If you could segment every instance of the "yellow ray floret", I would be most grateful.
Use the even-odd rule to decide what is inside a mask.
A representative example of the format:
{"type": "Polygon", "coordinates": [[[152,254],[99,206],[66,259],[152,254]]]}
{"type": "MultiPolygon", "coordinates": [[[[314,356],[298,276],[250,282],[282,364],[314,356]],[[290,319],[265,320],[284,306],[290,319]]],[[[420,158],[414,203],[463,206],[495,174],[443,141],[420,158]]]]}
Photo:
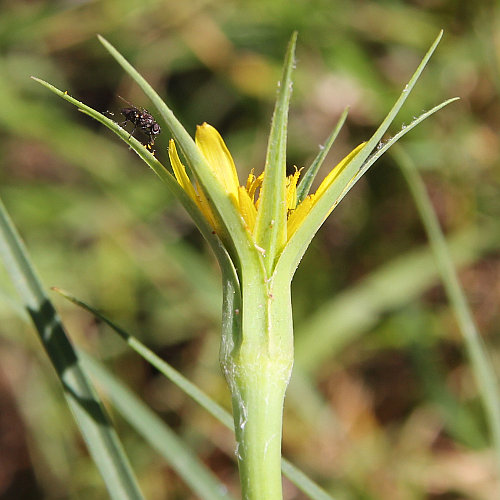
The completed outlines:
{"type": "Polygon", "coordinates": [[[197,197],[193,186],[186,172],[185,166],[182,163],[179,158],[174,140],[170,138],[169,144],[169,148],[168,152],[173,171],[176,178],[178,182],[181,186],[192,199],[196,202],[197,197]]]}
{"type": "Polygon", "coordinates": [[[238,199],[239,181],[236,169],[231,155],[219,132],[209,124],[205,123],[197,127],[195,138],[196,143],[206,160],[210,168],[232,200],[238,205],[238,199]]]}
{"type": "Polygon", "coordinates": [[[202,190],[198,187],[198,192],[196,192],[193,185],[186,172],[186,168],[182,163],[178,155],[175,143],[173,139],[169,140],[169,148],[168,153],[174,174],[179,184],[195,203],[213,228],[217,230],[216,220],[202,190]]]}
{"type": "Polygon", "coordinates": [[[290,212],[288,217],[287,224],[287,242],[302,223],[314,204],[314,199],[315,195],[308,195],[297,207],[296,209],[290,212]]]}
{"type": "Polygon", "coordinates": [[[367,143],[361,143],[333,168],[330,172],[321,183],[317,190],[315,194],[318,199],[323,195],[341,173],[344,169],[353,159],[360,151],[365,145],[367,143]]]}
{"type": "MultiPolygon", "coordinates": [[[[292,211],[289,214],[287,225],[287,239],[288,241],[304,221],[307,215],[313,207],[321,198],[338,177],[345,168],[361,150],[365,145],[367,143],[362,143],[352,151],[332,169],[319,186],[315,194],[309,195],[292,211]]],[[[331,209],[325,217],[326,218],[336,206],[332,205],[331,209]]]]}
{"type": "Polygon", "coordinates": [[[250,233],[252,233],[254,228],[257,215],[257,210],[253,201],[245,187],[241,186],[239,188],[239,209],[242,216],[245,222],[245,226],[250,233]]]}

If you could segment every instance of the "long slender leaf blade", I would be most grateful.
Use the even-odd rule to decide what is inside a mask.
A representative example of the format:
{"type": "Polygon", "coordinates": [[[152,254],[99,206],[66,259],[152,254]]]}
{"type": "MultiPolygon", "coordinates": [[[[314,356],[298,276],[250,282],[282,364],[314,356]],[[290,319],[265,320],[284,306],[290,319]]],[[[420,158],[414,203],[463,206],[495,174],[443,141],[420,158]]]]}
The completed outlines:
{"type": "MultiPolygon", "coordinates": [[[[197,403],[211,414],[220,422],[228,428],[234,430],[233,418],[227,411],[215,402],[205,393],[186,378],[171,366],[159,357],[135,337],[130,334],[93,307],[78,299],[71,294],[58,288],[53,289],[76,305],[88,311],[107,324],[135,351],[167,378],[175,384],[197,403]]],[[[299,488],[313,500],[333,500],[328,494],[303,473],[285,459],[282,459],[282,469],[284,474],[299,488]]]]}
{"type": "Polygon", "coordinates": [[[314,482],[300,470],[288,461],[286,459],[282,459],[282,472],[312,500],[333,500],[332,496],[314,482]]]}
{"type": "Polygon", "coordinates": [[[441,31],[424,57],[392,108],[384,119],[382,123],[363,148],[345,168],[329,189],[313,207],[307,217],[288,242],[277,263],[277,269],[289,275],[293,274],[310,242],[314,235],[322,224],[326,216],[347,187],[351,184],[353,178],[361,168],[368,157],[378,144],[406,100],[436,48],[444,32],[441,31]]]}
{"type": "Polygon", "coordinates": [[[105,483],[111,498],[118,500],[122,499],[139,500],[143,498],[132,470],[118,437],[101,402],[91,384],[70,341],[67,336],[62,323],[53,306],[46,294],[29,257],[28,253],[3,204],[0,199],[0,256],[28,312],[38,331],[40,338],[61,381],[66,399],[78,424],[83,437],[105,483]]]}
{"type": "Polygon", "coordinates": [[[144,145],[132,136],[115,122],[103,114],[97,111],[74,98],[67,93],[60,90],[54,86],[36,77],[31,77],[36,81],[75,106],[90,117],[96,120],[111,130],[133,149],[141,158],[166,185],[167,187],[180,202],[189,214],[212,249],[218,260],[224,275],[231,279],[236,280],[233,285],[239,291],[239,285],[237,275],[235,271],[233,263],[226,249],[194,202],[185,192],[172,175],[144,145]]]}
{"type": "MultiPolygon", "coordinates": [[[[458,96],[447,100],[434,107],[430,110],[422,114],[411,122],[411,123],[403,128],[396,134],[378,147],[375,153],[372,154],[364,163],[352,182],[342,194],[342,199],[354,185],[375,162],[381,156],[400,139],[414,128],[420,123],[446,106],[460,99],[458,96]]],[[[337,203],[342,200],[340,198],[337,203]]]]}
{"type": "MultiPolygon", "coordinates": [[[[346,346],[374,327],[381,317],[415,300],[439,279],[433,256],[428,247],[422,247],[411,251],[394,259],[375,270],[368,276],[348,289],[339,293],[331,300],[325,302],[302,324],[297,325],[295,368],[307,374],[313,374],[319,370],[327,360],[339,355],[346,346]]],[[[500,235],[491,224],[478,228],[472,227],[450,236],[447,240],[455,266],[462,266],[476,261],[480,256],[500,248],[500,235]]]]}
{"type": "Polygon", "coordinates": [[[201,499],[208,500],[230,500],[234,498],[227,492],[225,487],[163,421],[129,389],[101,364],[81,350],[80,355],[85,367],[105,390],[113,405],[123,416],[157,452],[161,454],[178,474],[201,499]]]}
{"type": "Polygon", "coordinates": [[[57,292],[76,305],[86,310],[105,323],[109,326],[136,352],[201,406],[229,428],[233,428],[233,421],[231,416],[211,399],[207,395],[171,366],[159,357],[152,351],[135,337],[129,334],[122,328],[99,311],[66,291],[58,288],[52,288],[57,292]]]}
{"type": "Polygon", "coordinates": [[[318,172],[330,150],[347,118],[348,108],[346,108],[339,119],[334,129],[323,146],[321,146],[317,155],[297,186],[297,204],[301,203],[309,193],[312,184],[318,172]]]}
{"type": "Polygon", "coordinates": [[[279,84],[278,94],[272,120],[267,152],[263,183],[261,189],[260,201],[254,233],[254,237],[257,245],[265,250],[264,260],[266,268],[269,274],[275,262],[276,255],[280,252],[286,240],[286,226],[287,208],[285,203],[286,179],[286,157],[288,110],[292,91],[292,74],[295,62],[295,48],[297,37],[296,31],[290,40],[285,58],[282,78],[279,84]]]}
{"type": "Polygon", "coordinates": [[[498,379],[492,364],[492,360],[488,354],[487,349],[480,335],[460,282],[444,236],[424,183],[410,158],[399,148],[394,154],[403,173],[420,214],[421,219],[426,231],[448,298],[453,309],[466,346],[472,368],[485,410],[497,458],[497,466],[500,470],[500,395],[498,379]]]}
{"type": "Polygon", "coordinates": [[[260,254],[251,241],[248,232],[245,227],[243,219],[235,208],[233,202],[225,191],[212,171],[192,138],[175,116],[171,110],[150,85],[118,51],[115,47],[104,38],[98,34],[99,40],[112,56],[125,71],[139,86],[157,109],[166,123],[185,158],[191,170],[196,176],[201,186],[208,195],[209,202],[229,237],[228,240],[233,243],[240,259],[245,261],[247,269],[254,265],[252,273],[262,266],[260,254]]]}

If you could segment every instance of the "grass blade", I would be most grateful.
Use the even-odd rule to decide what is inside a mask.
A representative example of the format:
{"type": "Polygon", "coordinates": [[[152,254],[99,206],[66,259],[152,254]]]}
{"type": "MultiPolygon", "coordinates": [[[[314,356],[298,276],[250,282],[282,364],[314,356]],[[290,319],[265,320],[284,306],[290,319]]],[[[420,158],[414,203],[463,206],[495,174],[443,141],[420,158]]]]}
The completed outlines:
{"type": "MultiPolygon", "coordinates": [[[[405,306],[415,300],[431,286],[438,281],[439,277],[431,250],[426,246],[408,252],[375,269],[366,277],[349,288],[339,293],[331,300],[325,302],[302,323],[296,326],[296,351],[295,368],[309,374],[317,373],[327,360],[339,355],[347,345],[374,327],[383,315],[405,306]]],[[[485,225],[479,228],[468,228],[449,236],[448,241],[454,265],[462,265],[475,261],[487,252],[496,251],[500,245],[500,235],[494,225],[485,225]]]]}
{"type": "Polygon", "coordinates": [[[202,500],[230,500],[234,498],[227,493],[224,485],[218,481],[204,464],[198,459],[166,424],[163,420],[159,417],[129,389],[101,364],[84,352],[80,351],[79,354],[85,367],[96,379],[106,392],[113,405],[136,430],[158,453],[162,455],[178,474],[202,500]]]}
{"type": "Polygon", "coordinates": [[[423,181],[410,158],[400,148],[393,153],[406,180],[417,207],[424,226],[441,275],[442,281],[451,305],[454,310],[458,325],[465,341],[465,345],[485,410],[497,458],[497,464],[500,473],[500,394],[497,377],[490,357],[479,333],[476,326],[447,247],[446,241],[442,232],[435,212],[423,181]]]}
{"type": "Polygon", "coordinates": [[[138,500],[143,498],[127,458],[116,433],[78,358],[67,336],[61,321],[47,296],[39,279],[31,263],[27,251],[0,200],[0,256],[28,312],[38,331],[40,338],[61,381],[66,399],[80,428],[81,432],[91,454],[104,480],[111,498],[118,500],[128,499],[138,500]]]}
{"type": "Polygon", "coordinates": [[[75,297],[66,291],[58,288],[52,288],[57,292],[76,305],[86,310],[105,323],[109,326],[135,351],[149,363],[165,376],[228,428],[233,428],[233,420],[230,414],[218,405],[180,373],[167,363],[160,358],[152,351],[135,337],[131,335],[96,309],[75,297]]]}
{"type": "MultiPolygon", "coordinates": [[[[75,297],[69,293],[57,288],[53,288],[59,293],[67,299],[91,313],[111,327],[127,344],[161,373],[174,383],[197,403],[204,408],[218,420],[229,429],[234,430],[233,419],[231,415],[202,391],[171,366],[159,357],[135,337],[128,333],[96,309],[75,297]]],[[[299,488],[313,500],[332,500],[332,497],[311,480],[307,476],[286,460],[282,458],[282,469],[284,474],[299,488]]]]}

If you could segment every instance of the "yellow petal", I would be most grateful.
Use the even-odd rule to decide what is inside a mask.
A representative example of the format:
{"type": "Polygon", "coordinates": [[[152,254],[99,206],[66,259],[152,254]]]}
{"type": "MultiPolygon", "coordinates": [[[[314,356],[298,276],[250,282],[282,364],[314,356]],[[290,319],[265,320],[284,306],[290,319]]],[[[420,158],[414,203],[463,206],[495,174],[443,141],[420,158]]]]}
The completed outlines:
{"type": "Polygon", "coordinates": [[[176,149],[175,142],[171,139],[169,142],[169,148],[168,152],[175,177],[180,185],[195,202],[198,207],[215,231],[218,229],[217,223],[206,198],[200,186],[197,183],[197,189],[199,194],[197,194],[186,172],[185,166],[181,162],[176,149]]]}
{"type": "Polygon", "coordinates": [[[173,139],[170,139],[168,152],[173,171],[176,178],[178,182],[181,186],[192,199],[196,201],[197,197],[193,186],[188,176],[187,175],[185,167],[182,163],[179,157],[177,152],[175,143],[173,139]]]}
{"type": "MultiPolygon", "coordinates": [[[[312,208],[319,200],[349,163],[360,151],[364,147],[366,143],[362,143],[352,151],[342,160],[337,164],[323,181],[314,195],[307,196],[289,215],[287,225],[287,239],[290,239],[300,226],[312,208]]],[[[333,205],[325,218],[329,215],[335,206],[333,205]]]]}
{"type": "Polygon", "coordinates": [[[239,182],[237,172],[232,158],[222,138],[217,130],[205,122],[203,125],[197,127],[195,138],[197,146],[201,151],[211,169],[226,191],[238,204],[238,194],[239,182]]]}
{"type": "Polygon", "coordinates": [[[196,181],[197,190],[199,194],[197,195],[196,200],[198,206],[203,214],[210,224],[219,235],[221,234],[219,224],[218,226],[216,218],[214,215],[207,199],[204,192],[200,185],[196,181]]]}
{"type": "Polygon", "coordinates": [[[300,226],[311,209],[314,204],[315,195],[308,195],[297,207],[296,209],[290,212],[287,223],[287,240],[289,240],[300,226]]]}
{"type": "Polygon", "coordinates": [[[252,199],[247,191],[244,187],[239,187],[239,209],[242,216],[245,222],[247,228],[249,232],[253,232],[257,215],[257,211],[254,204],[252,199]]]}
{"type": "Polygon", "coordinates": [[[359,153],[361,149],[365,146],[366,141],[358,146],[336,165],[325,178],[320,185],[315,194],[318,200],[325,192],[355,156],[359,153]]]}

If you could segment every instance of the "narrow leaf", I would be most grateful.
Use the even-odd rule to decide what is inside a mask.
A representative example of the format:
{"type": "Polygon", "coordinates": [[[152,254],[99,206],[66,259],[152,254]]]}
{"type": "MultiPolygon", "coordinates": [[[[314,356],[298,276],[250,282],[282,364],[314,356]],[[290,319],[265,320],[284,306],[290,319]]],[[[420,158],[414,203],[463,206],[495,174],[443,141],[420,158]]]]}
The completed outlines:
{"type": "MultiPolygon", "coordinates": [[[[380,144],[376,151],[366,160],[357,174],[353,181],[342,194],[342,199],[352,187],[376,161],[381,156],[400,139],[420,123],[441,109],[455,101],[460,99],[456,97],[447,100],[434,107],[430,110],[422,114],[408,125],[404,127],[396,134],[385,142],[380,144]]],[[[342,200],[340,198],[337,202],[337,204],[342,200]]]]}
{"type": "Polygon", "coordinates": [[[411,159],[401,149],[397,149],[394,154],[406,180],[419,212],[440,272],[442,281],[462,334],[475,378],[485,410],[497,458],[497,466],[500,471],[500,395],[498,379],[493,366],[493,362],[479,333],[465,295],[460,282],[437,217],[423,181],[411,159]]]}
{"type": "MultiPolygon", "coordinates": [[[[311,376],[319,371],[327,360],[339,356],[348,345],[376,326],[380,318],[416,300],[430,287],[437,283],[439,278],[434,259],[429,247],[425,246],[406,253],[373,270],[367,277],[336,295],[332,300],[325,301],[303,324],[297,324],[295,368],[311,376]]],[[[470,227],[450,236],[447,240],[455,266],[462,266],[475,262],[482,256],[500,248],[500,234],[492,224],[479,227],[470,227]]]]}
{"type": "Polygon", "coordinates": [[[225,487],[165,423],[162,419],[158,416],[110,372],[99,363],[81,350],[80,355],[85,367],[105,390],[113,405],[147,442],[160,454],[199,497],[204,500],[229,500],[233,498],[227,491],[225,487]]]}
{"type": "Polygon", "coordinates": [[[297,37],[296,31],[290,40],[285,58],[282,78],[279,84],[277,99],[272,120],[271,129],[269,137],[263,183],[261,189],[260,201],[254,235],[257,245],[265,250],[264,259],[266,269],[269,275],[275,263],[276,257],[281,250],[286,240],[286,227],[287,207],[285,202],[286,170],[286,148],[288,113],[289,106],[292,90],[292,73],[295,62],[295,48],[297,37]]]}
{"type": "MultiPolygon", "coordinates": [[[[143,144],[133,137],[115,122],[106,116],[81,102],[50,84],[40,79],[31,77],[36,81],[67,101],[74,105],[84,113],[93,118],[111,130],[132,148],[166,185],[171,192],[181,203],[189,214],[208,243],[214,252],[224,275],[231,279],[237,279],[233,263],[226,249],[194,202],[182,188],[174,177],[143,144]]],[[[239,289],[239,284],[235,282],[234,286],[239,289]]]]}
{"type": "Polygon", "coordinates": [[[111,498],[119,500],[127,499],[138,500],[143,498],[127,458],[117,435],[101,402],[91,384],[70,341],[67,336],[62,323],[52,304],[47,296],[32,264],[26,249],[0,200],[0,256],[39,334],[41,340],[63,386],[64,394],[76,420],[93,459],[103,478],[111,498]]]}
{"type": "MultiPolygon", "coordinates": [[[[56,288],[53,289],[78,306],[88,311],[107,324],[135,351],[182,390],[197,403],[211,414],[220,422],[228,428],[234,430],[233,418],[227,411],[215,402],[206,394],[148,348],[135,337],[128,333],[96,309],[63,290],[56,288]]],[[[282,471],[293,483],[313,500],[333,500],[328,494],[303,473],[285,459],[282,459],[282,471]]],[[[231,300],[231,297],[239,297],[228,288],[225,292],[225,300],[231,300]]],[[[232,327],[228,326],[228,330],[238,330],[232,327]]],[[[142,425],[141,428],[136,427],[142,434],[142,425]]],[[[229,326],[232,318],[228,318],[229,326]]],[[[128,419],[127,415],[123,416],[128,419]]]]}
{"type": "Polygon", "coordinates": [[[320,149],[315,159],[302,178],[297,188],[297,204],[300,204],[309,193],[312,184],[318,172],[338,135],[347,117],[348,112],[348,108],[346,108],[339,119],[334,129],[323,146],[320,146],[320,149]]]}
{"type": "MultiPolygon", "coordinates": [[[[420,123],[435,113],[449,104],[458,100],[460,98],[456,97],[447,100],[421,115],[408,125],[403,128],[396,134],[384,143],[380,143],[375,152],[369,157],[343,190],[339,195],[339,188],[335,189],[335,182],[331,187],[331,191],[337,196],[330,206],[336,207],[358,181],[376,161],[381,156],[400,139],[420,123]]],[[[331,196],[328,191],[325,196],[331,196]]]]}
{"type": "Polygon", "coordinates": [[[129,334],[123,329],[104,315],[99,311],[74,296],[67,291],[54,287],[53,289],[67,299],[76,305],[86,310],[111,327],[129,346],[167,378],[176,385],[217,419],[231,429],[233,425],[232,417],[218,405],[213,402],[210,398],[170,365],[157,356],[157,355],[135,337],[129,334]]]}
{"type": "Polygon", "coordinates": [[[394,105],[377,130],[362,149],[345,168],[335,181],[313,207],[307,217],[288,242],[278,261],[276,272],[282,272],[289,276],[293,274],[311,240],[332,209],[343,196],[344,190],[353,186],[352,181],[372,151],[380,141],[397,114],[406,100],[437,46],[442,36],[442,30],[433,43],[394,105]]]}

